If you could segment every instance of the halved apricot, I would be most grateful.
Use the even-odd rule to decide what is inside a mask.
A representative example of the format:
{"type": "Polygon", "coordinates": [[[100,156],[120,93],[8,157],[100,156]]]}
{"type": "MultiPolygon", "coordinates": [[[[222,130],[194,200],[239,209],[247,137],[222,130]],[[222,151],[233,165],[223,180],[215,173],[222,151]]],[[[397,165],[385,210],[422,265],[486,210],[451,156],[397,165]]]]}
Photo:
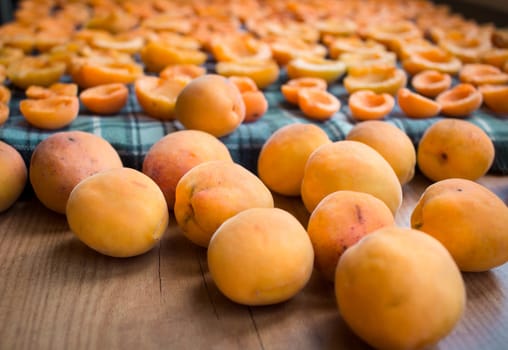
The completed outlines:
{"type": "Polygon", "coordinates": [[[399,106],[405,115],[411,118],[429,118],[435,116],[439,113],[441,109],[441,105],[433,100],[426,97],[417,93],[413,92],[406,88],[403,88],[398,91],[397,98],[399,106]]]}
{"type": "Polygon", "coordinates": [[[92,39],[91,45],[96,48],[109,50],[113,50],[127,53],[132,54],[136,53],[140,51],[144,45],[144,39],[139,36],[131,38],[120,35],[100,35],[102,36],[97,36],[92,39]]]}
{"type": "Polygon", "coordinates": [[[465,83],[457,85],[451,89],[443,92],[436,97],[436,102],[441,105],[441,113],[447,116],[454,117],[463,117],[467,116],[476,110],[481,106],[483,98],[481,93],[473,85],[465,83]]]}
{"type": "Polygon", "coordinates": [[[422,37],[423,35],[418,27],[412,22],[405,20],[399,20],[401,21],[385,22],[375,23],[369,26],[368,27],[366,33],[367,37],[383,44],[391,48],[391,47],[396,39],[404,39],[422,37]]]}
{"type": "Polygon", "coordinates": [[[369,90],[359,90],[352,93],[349,97],[348,104],[353,118],[360,121],[369,120],[377,120],[382,119],[386,116],[393,110],[395,103],[393,96],[387,93],[379,93],[379,94],[369,90]]]}
{"type": "Polygon", "coordinates": [[[304,77],[322,78],[328,83],[332,83],[341,77],[346,70],[346,66],[343,62],[316,57],[298,57],[290,61],[287,66],[287,73],[289,78],[292,79],[304,77]]]}
{"type": "Polygon", "coordinates": [[[193,64],[176,64],[174,65],[170,65],[165,68],[160,72],[159,77],[166,79],[179,77],[183,78],[187,78],[191,80],[203,75],[206,74],[206,68],[204,67],[193,64]]]}
{"type": "Polygon", "coordinates": [[[508,114],[508,85],[493,85],[485,84],[487,85],[482,85],[478,88],[482,95],[484,104],[493,111],[497,113],[508,114]]]}
{"type": "Polygon", "coordinates": [[[206,61],[207,55],[203,52],[199,50],[177,47],[164,43],[152,41],[146,44],[141,51],[140,55],[143,62],[148,70],[154,72],[160,72],[166,67],[173,64],[190,64],[201,65],[206,61]]]}
{"type": "Polygon", "coordinates": [[[4,103],[0,103],[0,125],[4,124],[8,119],[10,113],[10,109],[8,105],[4,103]]]}
{"type": "Polygon", "coordinates": [[[291,103],[296,104],[298,103],[298,94],[300,89],[309,88],[317,89],[325,91],[327,88],[327,84],[325,80],[320,78],[304,77],[302,78],[291,79],[281,86],[281,91],[286,100],[291,103]]]}
{"type": "Polygon", "coordinates": [[[493,48],[483,53],[481,57],[481,61],[484,63],[492,65],[501,69],[503,69],[503,65],[507,62],[508,62],[508,48],[493,48]]]}
{"type": "Polygon", "coordinates": [[[31,85],[48,86],[60,80],[66,69],[65,63],[61,62],[53,62],[46,56],[40,55],[42,56],[25,56],[9,65],[7,69],[7,76],[15,86],[24,89],[31,85]]]}
{"type": "Polygon", "coordinates": [[[325,46],[318,44],[314,44],[306,42],[303,40],[298,38],[280,37],[272,37],[263,39],[270,45],[273,57],[279,65],[284,66],[294,58],[301,57],[319,57],[323,58],[326,56],[327,50],[325,46]]]}
{"type": "Polygon", "coordinates": [[[0,103],[7,104],[10,102],[11,96],[11,92],[9,88],[3,85],[0,85],[0,103]]]}
{"type": "Polygon", "coordinates": [[[241,60],[243,61],[231,62],[221,62],[217,63],[215,69],[218,74],[228,77],[233,76],[246,76],[255,81],[259,89],[262,89],[275,82],[279,76],[279,68],[276,62],[272,60],[265,61],[249,60],[241,60]]]}
{"type": "Polygon", "coordinates": [[[47,87],[45,87],[34,85],[29,86],[25,92],[27,98],[34,99],[39,99],[46,98],[59,95],[64,96],[76,96],[78,91],[77,85],[72,83],[55,83],[47,87]]]}
{"type": "Polygon", "coordinates": [[[437,47],[430,47],[425,49],[409,51],[409,56],[402,60],[402,66],[409,74],[414,75],[424,70],[436,70],[445,73],[454,74],[458,73],[461,68],[462,64],[460,60],[442,49],[437,47]]]}
{"type": "Polygon", "coordinates": [[[395,95],[399,88],[404,87],[407,81],[407,76],[404,70],[395,67],[385,66],[369,66],[365,67],[353,67],[349,69],[348,74],[344,79],[344,85],[349,94],[359,90],[370,90],[379,93],[388,93],[391,95],[395,95]]]}
{"type": "Polygon", "coordinates": [[[6,76],[6,70],[5,66],[1,65],[0,66],[0,84],[3,84],[5,80],[6,76]]]}
{"type": "Polygon", "coordinates": [[[397,59],[396,54],[392,52],[382,51],[377,52],[352,52],[344,53],[339,56],[339,61],[344,62],[344,63],[348,69],[352,67],[359,67],[379,65],[391,66],[395,67],[397,59]]]}
{"type": "Polygon", "coordinates": [[[7,67],[13,62],[20,60],[24,55],[24,53],[22,49],[9,47],[0,47],[0,65],[7,67]]]}
{"type": "Polygon", "coordinates": [[[333,40],[329,46],[329,53],[331,58],[336,59],[342,54],[350,52],[361,53],[369,53],[382,52],[386,51],[385,46],[373,40],[364,40],[357,36],[351,36],[349,37],[340,37],[333,40]]]}
{"type": "Polygon", "coordinates": [[[498,68],[488,64],[473,63],[469,64],[465,64],[460,71],[459,76],[460,81],[464,83],[468,83],[472,84],[476,86],[486,84],[504,84],[508,83],[508,74],[503,72],[498,68]]]}
{"type": "Polygon", "coordinates": [[[81,88],[87,88],[95,86],[113,83],[117,83],[128,84],[134,82],[138,77],[142,75],[143,71],[142,67],[138,64],[129,62],[106,61],[102,62],[94,59],[88,59],[71,72],[73,79],[81,88]]]}
{"type": "Polygon", "coordinates": [[[164,79],[152,76],[144,76],[137,79],[135,83],[135,91],[138,102],[146,114],[151,117],[162,120],[172,120],[175,118],[174,113],[175,105],[177,97],[179,94],[188,83],[188,79],[174,78],[164,79]]]}
{"type": "Polygon", "coordinates": [[[127,102],[129,93],[128,88],[123,84],[116,83],[100,85],[83,90],[79,97],[85,107],[92,112],[101,115],[106,115],[118,113],[123,108],[127,102]]]}
{"type": "Polygon", "coordinates": [[[467,34],[461,34],[465,36],[454,40],[455,39],[446,38],[439,41],[439,46],[445,49],[464,63],[474,63],[479,62],[483,54],[491,48],[491,42],[490,37],[474,36],[467,34]]]}
{"type": "Polygon", "coordinates": [[[304,115],[312,119],[323,121],[331,118],[334,114],[340,110],[340,101],[333,95],[325,90],[307,88],[305,89],[300,89],[298,93],[298,105],[304,115]]]}
{"type": "Polygon", "coordinates": [[[412,85],[415,90],[419,93],[427,97],[433,98],[440,94],[440,93],[449,89],[452,83],[451,77],[449,74],[440,72],[435,70],[424,70],[417,74],[412,78],[412,85]]]}
{"type": "Polygon", "coordinates": [[[77,117],[79,110],[79,101],[77,97],[73,96],[54,96],[49,98],[39,99],[26,99],[21,101],[19,106],[22,114],[30,124],[41,129],[47,129],[52,130],[61,128],[68,125],[77,117]]]}
{"type": "Polygon", "coordinates": [[[236,61],[244,59],[267,60],[272,58],[272,53],[269,45],[247,34],[241,34],[228,37],[218,36],[211,40],[211,52],[217,61],[236,61]]]}

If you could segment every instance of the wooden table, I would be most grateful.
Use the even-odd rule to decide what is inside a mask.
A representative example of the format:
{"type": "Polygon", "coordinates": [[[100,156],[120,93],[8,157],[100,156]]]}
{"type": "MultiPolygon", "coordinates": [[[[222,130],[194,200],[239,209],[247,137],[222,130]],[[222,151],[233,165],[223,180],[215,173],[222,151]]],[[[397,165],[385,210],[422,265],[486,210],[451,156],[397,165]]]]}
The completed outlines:
{"type": "MultiPolygon", "coordinates": [[[[172,217],[170,226],[160,244],[147,254],[130,259],[116,259],[100,255],[85,246],[69,231],[65,217],[51,212],[40,204],[33,196],[29,196],[0,216],[0,349],[306,349],[363,349],[369,347],[347,329],[338,312],[332,286],[315,273],[306,288],[290,301],[278,305],[263,307],[247,307],[230,302],[218,291],[208,273],[205,250],[194,245],[182,236],[172,217]]],[[[454,332],[438,344],[437,349],[507,349],[508,342],[508,264],[487,273],[464,273],[468,299],[466,313],[454,332]]],[[[397,217],[397,224],[408,227],[411,212],[419,196],[429,182],[420,175],[404,188],[404,202],[397,217]]],[[[290,211],[305,224],[309,216],[299,199],[276,197],[277,206],[290,211]]],[[[478,180],[508,202],[508,177],[487,176],[478,180]]]]}

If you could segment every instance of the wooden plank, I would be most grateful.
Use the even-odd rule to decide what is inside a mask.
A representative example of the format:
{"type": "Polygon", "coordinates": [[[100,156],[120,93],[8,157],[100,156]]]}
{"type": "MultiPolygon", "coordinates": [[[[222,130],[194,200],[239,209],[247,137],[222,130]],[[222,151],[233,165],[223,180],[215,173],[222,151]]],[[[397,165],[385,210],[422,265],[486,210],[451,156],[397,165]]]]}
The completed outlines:
{"type": "MultiPolygon", "coordinates": [[[[364,349],[368,346],[353,334],[341,319],[335,301],[333,286],[315,272],[305,289],[291,300],[277,305],[261,307],[247,307],[231,302],[218,291],[208,272],[205,249],[197,247],[183,236],[172,217],[169,228],[159,245],[150,252],[139,257],[124,259],[109,258],[96,253],[77,240],[69,230],[64,216],[55,214],[45,208],[31,196],[0,216],[0,349],[158,349],[162,348],[301,349],[332,348],[364,349]]],[[[468,296],[466,314],[454,332],[439,344],[439,349],[503,348],[508,342],[508,334],[505,330],[508,317],[508,264],[486,273],[464,274],[468,296]]],[[[408,227],[410,214],[421,193],[430,182],[420,176],[404,187],[404,203],[397,217],[397,224],[408,227]]],[[[276,205],[291,212],[305,227],[309,216],[300,199],[275,196],[276,205]]],[[[508,202],[508,177],[487,176],[479,181],[508,202]]]]}

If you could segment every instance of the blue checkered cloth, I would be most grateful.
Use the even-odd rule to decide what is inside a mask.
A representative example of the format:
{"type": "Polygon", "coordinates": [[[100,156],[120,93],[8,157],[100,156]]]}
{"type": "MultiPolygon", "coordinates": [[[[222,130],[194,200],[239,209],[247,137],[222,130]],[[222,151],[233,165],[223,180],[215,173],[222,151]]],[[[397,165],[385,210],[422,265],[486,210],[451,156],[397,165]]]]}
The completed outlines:
{"type": "MultiPolygon", "coordinates": [[[[146,116],[138,103],[132,86],[130,86],[130,96],[127,104],[117,116],[100,116],[92,114],[81,105],[79,116],[73,123],[63,129],[52,131],[47,131],[32,127],[25,120],[19,110],[19,101],[24,98],[24,91],[13,89],[13,97],[10,104],[11,115],[6,123],[0,127],[0,139],[15,147],[22,155],[28,165],[32,152],[38,143],[54,132],[65,130],[79,130],[89,132],[102,137],[109,141],[118,152],[125,166],[141,170],[144,157],[152,145],[165,135],[184,128],[178,121],[159,121],[146,116]]],[[[347,103],[348,95],[340,81],[334,84],[328,89],[342,101],[342,108],[329,121],[317,122],[307,119],[297,107],[286,102],[280,92],[280,85],[287,79],[282,73],[279,81],[271,85],[264,91],[269,104],[269,109],[263,117],[255,122],[243,124],[232,133],[221,138],[230,151],[234,161],[256,173],[257,160],[261,147],[271,134],[284,125],[295,123],[313,123],[321,127],[333,141],[342,140],[354,125],[347,103]]],[[[494,162],[490,170],[491,173],[508,175],[508,116],[495,115],[486,108],[481,108],[466,119],[483,129],[490,137],[494,144],[496,153],[494,162]]],[[[403,130],[411,139],[416,147],[424,132],[431,124],[443,118],[442,116],[420,120],[408,119],[397,106],[385,120],[403,130]]]]}

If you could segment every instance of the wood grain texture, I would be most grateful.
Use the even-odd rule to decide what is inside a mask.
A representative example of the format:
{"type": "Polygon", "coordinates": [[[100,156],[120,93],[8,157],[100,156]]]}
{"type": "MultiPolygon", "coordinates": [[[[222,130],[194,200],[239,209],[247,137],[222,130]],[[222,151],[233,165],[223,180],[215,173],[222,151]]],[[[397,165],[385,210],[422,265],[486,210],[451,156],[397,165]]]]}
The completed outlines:
{"type": "MultiPolygon", "coordinates": [[[[33,197],[18,203],[8,211],[0,215],[0,349],[243,349],[368,349],[367,345],[354,335],[343,322],[336,307],[333,286],[315,272],[305,289],[291,300],[277,305],[261,307],[248,307],[232,303],[218,291],[209,275],[205,250],[194,245],[182,235],[173,219],[161,243],[145,255],[127,259],[109,258],[96,253],[77,240],[69,230],[64,216],[51,213],[33,197]]],[[[435,347],[439,349],[505,349],[508,341],[508,264],[488,272],[463,274],[466,283],[468,299],[466,313],[457,328],[435,347]]],[[[420,195],[430,182],[419,176],[404,188],[404,202],[396,218],[399,225],[409,227],[409,216],[420,195]]],[[[275,196],[276,205],[292,213],[305,225],[309,216],[299,199],[275,196]]],[[[479,181],[500,196],[504,201],[508,202],[508,178],[488,176],[479,181]]]]}

